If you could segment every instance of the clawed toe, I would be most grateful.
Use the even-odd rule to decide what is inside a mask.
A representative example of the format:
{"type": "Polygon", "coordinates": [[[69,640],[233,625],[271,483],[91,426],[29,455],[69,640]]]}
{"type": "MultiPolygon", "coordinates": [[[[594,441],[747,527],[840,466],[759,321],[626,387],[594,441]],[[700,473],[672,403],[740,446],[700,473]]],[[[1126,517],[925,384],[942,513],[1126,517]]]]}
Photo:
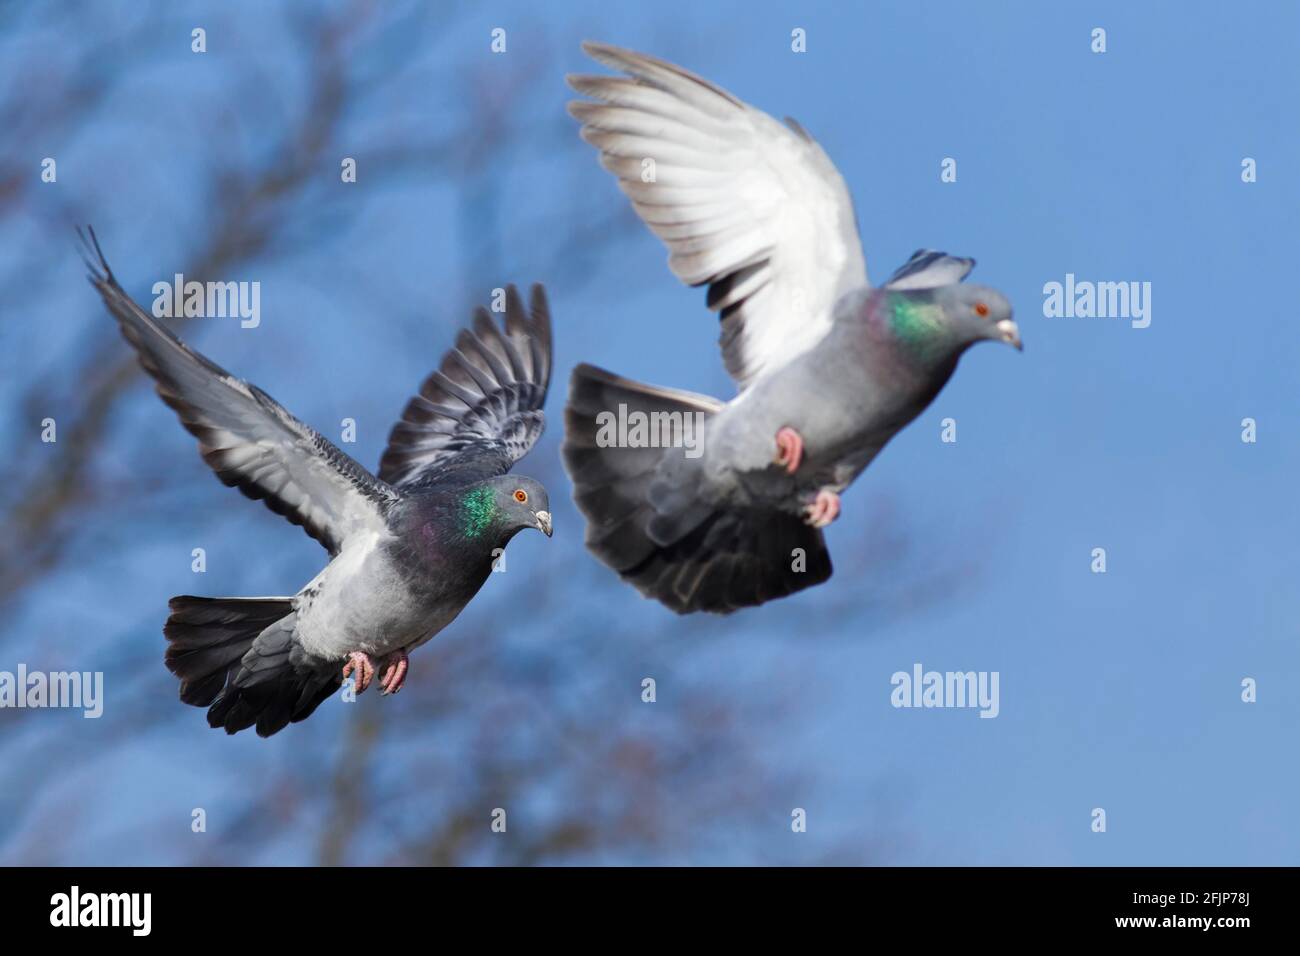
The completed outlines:
{"type": "Polygon", "coordinates": [[[828,489],[821,489],[813,502],[804,508],[805,523],[815,528],[824,528],[834,521],[840,513],[840,500],[838,494],[828,489]]]}
{"type": "Polygon", "coordinates": [[[369,686],[375,674],[375,665],[373,659],[364,652],[356,651],[349,654],[348,659],[343,668],[342,675],[345,680],[350,677],[354,677],[356,693],[363,693],[369,686]]]}
{"type": "Polygon", "coordinates": [[[404,650],[399,650],[385,657],[383,664],[384,668],[381,680],[381,691],[383,695],[395,694],[402,688],[408,669],[408,657],[404,650]]]}
{"type": "Polygon", "coordinates": [[[408,656],[404,650],[400,649],[387,655],[377,664],[369,654],[360,651],[350,652],[341,674],[345,680],[351,676],[355,682],[355,692],[359,694],[365,691],[373,681],[377,672],[381,672],[380,687],[382,695],[396,694],[403,685],[408,669],[408,656]]]}

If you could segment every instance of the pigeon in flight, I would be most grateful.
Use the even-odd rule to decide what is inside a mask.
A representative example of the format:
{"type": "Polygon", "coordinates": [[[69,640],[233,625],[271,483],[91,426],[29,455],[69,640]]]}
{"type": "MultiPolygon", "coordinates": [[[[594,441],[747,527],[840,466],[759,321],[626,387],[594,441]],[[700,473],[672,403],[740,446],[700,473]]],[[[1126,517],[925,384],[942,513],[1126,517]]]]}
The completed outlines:
{"type": "Polygon", "coordinates": [[[513,285],[506,289],[504,329],[481,307],[393,427],[376,476],[291,414],[261,389],[233,376],[185,344],[130,298],[114,277],[91,230],[85,251],[91,280],[165,402],[198,440],[201,455],[223,483],[263,502],[323,544],[331,557],[324,569],[295,595],[279,597],[174,597],[165,630],[167,667],[180,679],[180,700],[208,709],[208,723],[232,734],[253,725],[265,737],[307,717],[350,676],[362,693],[377,676],[384,695],[399,691],[407,674],[408,654],[447,626],[477,593],[506,544],[524,527],[553,533],[546,489],[536,480],[507,473],[541,436],[552,360],[550,318],[543,288],[535,284],[527,308],[513,285]]]}
{"type": "Polygon", "coordinates": [[[573,370],[562,451],[579,507],[587,518],[586,546],[642,592],[676,611],[726,613],[784,596],[827,580],[832,570],[821,530],[840,514],[840,495],[893,436],[929,405],[953,373],[962,352],[979,340],[1021,344],[1008,299],[991,288],[961,285],[975,261],[922,249],[878,289],[869,285],[852,202],[841,176],[817,142],[794,120],[780,123],[699,76],[657,58],[604,44],[585,43],[590,57],[625,76],[570,75],[571,88],[590,99],[570,102],[569,110],[646,225],[667,245],[672,273],[688,285],[708,285],[707,308],[719,313],[724,364],[741,391],[732,401],[638,383],[585,364],[573,370]],[[698,422],[696,453],[674,434],[689,438],[698,422]],[[605,428],[613,415],[631,427],[605,428]]]}

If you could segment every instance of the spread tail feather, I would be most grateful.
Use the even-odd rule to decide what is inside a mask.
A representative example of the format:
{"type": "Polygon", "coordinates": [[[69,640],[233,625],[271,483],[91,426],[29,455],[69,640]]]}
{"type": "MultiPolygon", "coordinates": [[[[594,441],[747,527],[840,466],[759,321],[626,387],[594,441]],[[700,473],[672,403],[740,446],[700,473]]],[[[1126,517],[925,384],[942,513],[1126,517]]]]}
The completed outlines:
{"type": "Polygon", "coordinates": [[[637,383],[583,363],[573,370],[567,407],[563,458],[575,490],[575,501],[587,519],[586,543],[591,552],[641,591],[679,613],[706,611],[724,614],[781,597],[827,580],[832,568],[821,532],[804,524],[797,516],[779,512],[720,508],[698,496],[699,484],[690,475],[692,464],[680,448],[630,447],[602,440],[600,415],[606,413],[618,420],[640,414],[714,415],[723,405],[709,397],[637,383]]]}
{"type": "Polygon", "coordinates": [[[193,706],[209,707],[208,720],[211,727],[222,727],[230,734],[255,725],[260,736],[270,736],[288,724],[308,717],[342,682],[338,670],[320,671],[295,665],[291,657],[294,613],[291,597],[209,598],[185,595],[172,598],[169,605],[171,613],[163,630],[169,644],[164,659],[169,670],[180,679],[180,700],[193,706]]]}

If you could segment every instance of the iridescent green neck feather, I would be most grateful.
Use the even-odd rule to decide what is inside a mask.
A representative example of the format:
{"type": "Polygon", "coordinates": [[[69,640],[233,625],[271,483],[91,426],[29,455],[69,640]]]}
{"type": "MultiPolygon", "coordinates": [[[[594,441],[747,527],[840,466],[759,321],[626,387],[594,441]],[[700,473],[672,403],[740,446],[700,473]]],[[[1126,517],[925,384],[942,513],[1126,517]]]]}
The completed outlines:
{"type": "Polygon", "coordinates": [[[499,511],[495,498],[495,490],[489,486],[484,486],[469,491],[462,500],[462,524],[464,536],[468,538],[478,538],[494,523],[499,511]]]}
{"type": "Polygon", "coordinates": [[[889,328],[895,338],[910,351],[922,355],[932,352],[942,346],[944,337],[941,306],[899,294],[891,294],[887,303],[889,328]]]}

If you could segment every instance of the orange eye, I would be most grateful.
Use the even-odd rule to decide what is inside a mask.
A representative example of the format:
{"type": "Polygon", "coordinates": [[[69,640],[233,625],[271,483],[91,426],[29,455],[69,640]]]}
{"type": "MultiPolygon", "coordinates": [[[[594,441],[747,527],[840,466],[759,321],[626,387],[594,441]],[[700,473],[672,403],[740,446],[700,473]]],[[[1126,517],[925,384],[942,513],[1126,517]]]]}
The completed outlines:
{"type": "Polygon", "coordinates": [[[528,501],[528,495],[524,490],[519,489],[514,492],[514,499],[522,504],[528,501]]]}
{"type": "Polygon", "coordinates": [[[987,317],[989,313],[989,308],[984,302],[979,302],[974,307],[974,312],[981,317],[987,317]]]}

